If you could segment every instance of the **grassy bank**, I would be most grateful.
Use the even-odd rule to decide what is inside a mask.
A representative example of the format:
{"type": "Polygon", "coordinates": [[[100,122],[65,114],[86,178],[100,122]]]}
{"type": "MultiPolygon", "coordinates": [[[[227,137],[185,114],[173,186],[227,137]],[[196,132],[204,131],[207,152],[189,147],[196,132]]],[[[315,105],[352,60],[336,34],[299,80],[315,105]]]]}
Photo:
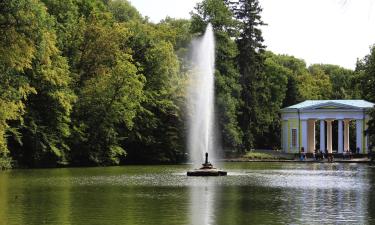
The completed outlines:
{"type": "Polygon", "coordinates": [[[250,160],[291,160],[295,157],[293,155],[282,153],[278,151],[266,150],[251,150],[253,151],[246,152],[242,157],[242,158],[250,160]]]}

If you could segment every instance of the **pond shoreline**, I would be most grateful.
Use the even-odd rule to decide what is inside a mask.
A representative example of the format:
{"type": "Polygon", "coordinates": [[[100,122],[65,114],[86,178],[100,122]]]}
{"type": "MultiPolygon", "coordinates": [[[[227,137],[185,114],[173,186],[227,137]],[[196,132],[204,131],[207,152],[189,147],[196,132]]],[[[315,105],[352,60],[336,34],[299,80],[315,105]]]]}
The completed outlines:
{"type": "MultiPolygon", "coordinates": [[[[322,160],[308,159],[305,160],[293,159],[254,159],[238,158],[234,158],[236,159],[224,159],[219,161],[226,162],[277,162],[296,163],[330,163],[327,159],[322,160]]],[[[333,163],[371,163],[371,161],[367,158],[359,158],[355,159],[334,159],[333,163]]]]}
{"type": "MultiPolygon", "coordinates": [[[[371,162],[371,160],[367,158],[363,158],[345,159],[339,158],[333,160],[335,161],[330,162],[326,159],[320,160],[316,160],[312,158],[307,158],[306,160],[292,159],[260,159],[238,158],[225,158],[223,159],[218,159],[217,162],[241,163],[347,163],[375,164],[375,161],[371,162]]],[[[148,167],[155,166],[159,166],[166,165],[164,166],[179,165],[192,165],[192,163],[184,162],[186,163],[149,163],[151,164],[145,163],[136,163],[124,164],[108,166],[96,166],[90,165],[92,166],[82,165],[83,166],[68,165],[52,167],[13,167],[8,169],[0,170],[0,172],[8,170],[14,170],[45,169],[50,169],[73,168],[98,168],[103,167],[101,168],[111,167],[134,166],[143,166],[148,167]]]]}

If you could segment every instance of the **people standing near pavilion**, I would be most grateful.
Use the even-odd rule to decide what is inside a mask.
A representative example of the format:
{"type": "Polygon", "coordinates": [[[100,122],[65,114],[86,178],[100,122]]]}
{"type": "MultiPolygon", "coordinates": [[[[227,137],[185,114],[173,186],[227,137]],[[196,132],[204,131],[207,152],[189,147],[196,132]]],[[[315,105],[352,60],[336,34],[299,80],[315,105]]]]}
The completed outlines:
{"type": "Polygon", "coordinates": [[[345,159],[349,158],[349,156],[347,150],[344,150],[343,153],[343,159],[345,159]]]}
{"type": "Polygon", "coordinates": [[[306,156],[304,151],[304,147],[301,147],[300,156],[300,160],[302,161],[306,159],[306,156]]]}
{"type": "Polygon", "coordinates": [[[325,149],[324,155],[325,156],[323,157],[328,159],[328,149],[325,149]]]}

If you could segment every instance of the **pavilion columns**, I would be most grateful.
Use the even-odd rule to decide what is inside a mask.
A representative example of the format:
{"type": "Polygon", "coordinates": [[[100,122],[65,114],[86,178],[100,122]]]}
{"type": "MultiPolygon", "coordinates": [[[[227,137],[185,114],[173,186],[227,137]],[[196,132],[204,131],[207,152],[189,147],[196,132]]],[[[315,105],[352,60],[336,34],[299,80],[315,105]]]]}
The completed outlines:
{"type": "Polygon", "coordinates": [[[324,152],[326,148],[325,141],[325,122],[324,120],[320,120],[320,149],[323,153],[324,152]]]}
{"type": "Polygon", "coordinates": [[[313,153],[315,150],[315,120],[310,119],[309,121],[308,119],[308,147],[307,152],[309,153],[313,153]]]}
{"type": "Polygon", "coordinates": [[[307,153],[308,147],[308,121],[306,120],[301,120],[301,128],[302,134],[301,147],[305,148],[304,149],[304,152],[307,153]]]}
{"type": "Polygon", "coordinates": [[[343,120],[339,119],[338,122],[338,153],[343,153],[344,146],[343,145],[343,120]]]}
{"type": "Polygon", "coordinates": [[[327,149],[328,153],[332,153],[332,121],[334,120],[326,120],[327,124],[327,149]]]}
{"type": "Polygon", "coordinates": [[[356,121],[356,148],[359,149],[360,153],[363,149],[362,145],[363,137],[363,120],[359,119],[357,120],[356,121]]]}
{"type": "Polygon", "coordinates": [[[344,151],[348,151],[350,150],[349,137],[349,126],[350,120],[344,120],[344,151]]]}

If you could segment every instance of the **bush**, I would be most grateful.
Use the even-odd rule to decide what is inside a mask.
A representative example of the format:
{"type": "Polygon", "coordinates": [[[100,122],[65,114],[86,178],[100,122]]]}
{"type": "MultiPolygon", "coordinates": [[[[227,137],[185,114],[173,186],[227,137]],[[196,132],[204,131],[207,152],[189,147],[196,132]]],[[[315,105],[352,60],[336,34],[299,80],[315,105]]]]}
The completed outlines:
{"type": "Polygon", "coordinates": [[[279,159],[279,158],[271,154],[266,153],[262,153],[250,151],[251,152],[247,152],[244,156],[245,158],[250,159],[261,159],[259,160],[266,159],[279,159]]]}
{"type": "Polygon", "coordinates": [[[3,170],[12,168],[12,164],[11,163],[12,161],[10,157],[6,156],[0,156],[0,170],[3,170]]]}

